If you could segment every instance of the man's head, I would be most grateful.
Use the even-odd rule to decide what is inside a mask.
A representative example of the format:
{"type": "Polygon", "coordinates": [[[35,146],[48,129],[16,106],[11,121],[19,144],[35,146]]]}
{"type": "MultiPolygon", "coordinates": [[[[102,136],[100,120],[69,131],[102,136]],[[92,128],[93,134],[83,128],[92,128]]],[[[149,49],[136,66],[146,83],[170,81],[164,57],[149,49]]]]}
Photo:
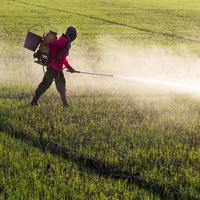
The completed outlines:
{"type": "Polygon", "coordinates": [[[69,26],[66,31],[65,34],[65,35],[69,36],[70,40],[72,41],[76,39],[77,35],[77,31],[75,27],[71,26],[69,26]]]}

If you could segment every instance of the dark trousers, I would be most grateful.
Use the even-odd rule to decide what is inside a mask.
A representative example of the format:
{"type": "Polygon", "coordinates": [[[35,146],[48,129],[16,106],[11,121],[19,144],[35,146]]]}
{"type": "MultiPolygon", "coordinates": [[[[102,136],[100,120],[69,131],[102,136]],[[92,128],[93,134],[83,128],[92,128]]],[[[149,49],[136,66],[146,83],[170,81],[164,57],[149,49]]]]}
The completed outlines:
{"type": "Polygon", "coordinates": [[[35,96],[33,97],[32,104],[37,104],[37,102],[40,97],[51,85],[53,81],[54,79],[55,81],[56,87],[61,97],[63,104],[65,105],[69,104],[67,103],[66,94],[66,83],[63,72],[61,71],[59,71],[50,67],[47,67],[47,70],[44,76],[42,81],[39,85],[35,92],[35,96]]]}

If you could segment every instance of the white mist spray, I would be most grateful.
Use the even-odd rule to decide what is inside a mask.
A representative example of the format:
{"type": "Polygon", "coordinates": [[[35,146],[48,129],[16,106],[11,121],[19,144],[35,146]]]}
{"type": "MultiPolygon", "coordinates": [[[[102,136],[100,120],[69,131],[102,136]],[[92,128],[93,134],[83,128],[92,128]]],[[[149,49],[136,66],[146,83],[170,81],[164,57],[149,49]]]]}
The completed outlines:
{"type": "MultiPolygon", "coordinates": [[[[128,93],[138,94],[141,90],[141,87],[144,93],[145,89],[160,93],[167,90],[184,93],[189,93],[195,95],[200,95],[200,58],[196,55],[181,47],[176,49],[176,50],[159,46],[154,47],[134,46],[130,41],[128,45],[126,41],[117,41],[110,37],[105,37],[97,40],[96,44],[94,43],[95,48],[87,51],[76,46],[72,46],[70,53],[69,60],[73,67],[78,70],[99,73],[111,74],[115,77],[92,76],[87,74],[75,74],[65,73],[68,85],[67,86],[71,94],[78,91],[79,89],[87,92],[91,89],[95,93],[98,91],[114,92],[119,94],[128,93]]],[[[8,45],[4,44],[1,49],[0,68],[0,83],[5,82],[10,83],[31,85],[36,88],[43,76],[43,71],[40,65],[34,64],[32,56],[32,52],[26,50],[21,47],[9,47],[8,45]]]]}
{"type": "Polygon", "coordinates": [[[81,75],[74,77],[83,84],[87,84],[88,83],[97,89],[110,87],[112,91],[116,89],[116,92],[121,93],[126,92],[127,90],[138,93],[142,86],[143,92],[147,87],[147,90],[151,89],[155,92],[156,89],[158,94],[166,90],[169,91],[185,93],[200,96],[200,58],[196,55],[190,52],[186,48],[180,47],[176,47],[176,49],[167,48],[162,46],[154,46],[148,47],[131,45],[131,43],[128,44],[123,41],[117,41],[109,37],[99,39],[96,50],[94,49],[88,54],[82,54],[80,63],[80,59],[73,55],[72,60],[76,65],[74,66],[80,66],[79,70],[91,72],[111,74],[115,77],[111,78],[91,77],[88,75],[81,75]]]}
{"type": "Polygon", "coordinates": [[[159,86],[164,88],[162,89],[167,88],[176,91],[184,92],[194,94],[200,94],[200,82],[179,82],[164,80],[146,78],[138,77],[119,76],[118,76],[116,76],[116,78],[128,80],[132,81],[139,82],[146,84],[151,84],[152,86],[154,85],[159,86]]]}

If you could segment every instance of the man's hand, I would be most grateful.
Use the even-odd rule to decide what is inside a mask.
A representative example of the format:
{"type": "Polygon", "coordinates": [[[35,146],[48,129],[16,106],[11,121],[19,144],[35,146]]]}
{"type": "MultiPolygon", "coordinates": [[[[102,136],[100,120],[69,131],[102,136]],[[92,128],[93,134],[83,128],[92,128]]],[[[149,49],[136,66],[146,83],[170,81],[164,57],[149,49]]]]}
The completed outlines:
{"type": "Polygon", "coordinates": [[[68,71],[72,73],[75,73],[77,71],[75,69],[70,66],[68,66],[67,68],[67,72],[68,71]]]}

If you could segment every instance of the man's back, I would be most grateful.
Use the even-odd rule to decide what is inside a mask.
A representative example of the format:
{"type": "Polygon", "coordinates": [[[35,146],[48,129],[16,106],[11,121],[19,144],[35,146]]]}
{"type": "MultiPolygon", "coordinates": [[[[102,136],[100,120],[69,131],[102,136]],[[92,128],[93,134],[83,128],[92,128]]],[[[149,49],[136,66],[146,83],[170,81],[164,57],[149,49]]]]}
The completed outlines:
{"type": "Polygon", "coordinates": [[[50,48],[49,57],[49,62],[48,66],[58,70],[62,70],[63,66],[68,64],[68,60],[67,62],[66,57],[68,54],[68,52],[71,46],[71,43],[69,38],[63,34],[58,40],[53,40],[49,42],[49,50],[50,48]]]}

